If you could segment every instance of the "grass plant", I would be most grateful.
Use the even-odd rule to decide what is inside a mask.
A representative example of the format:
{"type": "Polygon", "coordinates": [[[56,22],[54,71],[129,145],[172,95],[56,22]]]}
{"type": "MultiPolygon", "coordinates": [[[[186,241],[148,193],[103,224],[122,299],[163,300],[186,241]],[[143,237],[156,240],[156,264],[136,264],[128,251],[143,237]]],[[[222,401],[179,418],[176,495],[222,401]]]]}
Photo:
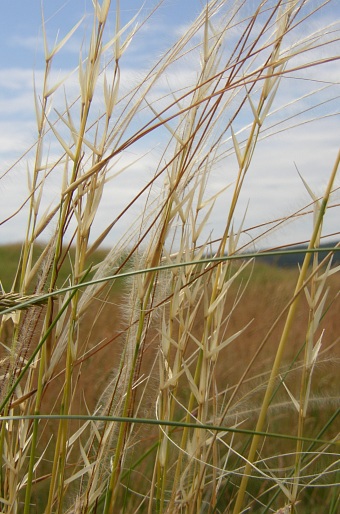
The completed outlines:
{"type": "MultiPolygon", "coordinates": [[[[53,82],[53,67],[76,32],[81,30],[81,21],[51,47],[43,16],[44,80],[33,88],[38,133],[29,170],[28,212],[26,234],[15,269],[1,294],[1,371],[0,493],[1,513],[48,513],[210,513],[273,512],[280,513],[335,512],[339,506],[339,441],[337,388],[339,287],[338,266],[331,263],[336,246],[318,257],[326,212],[333,207],[340,153],[336,151],[323,196],[319,198],[302,177],[311,201],[303,209],[278,220],[268,219],[252,238],[246,215],[239,217],[239,204],[260,140],[281,130],[288,131],[290,119],[298,114],[302,96],[278,105],[283,80],[309,69],[322,70],[323,64],[338,61],[339,24],[313,29],[313,20],[330,2],[299,0],[226,1],[210,0],[183,35],[142,75],[127,87],[124,78],[125,56],[144,23],[152,23],[152,14],[143,17],[143,10],[122,26],[119,0],[93,0],[92,26],[79,50],[78,97],[69,97],[67,79],[53,82]],[[277,270],[261,263],[261,252],[254,251],[255,243],[273,231],[303,215],[314,219],[303,266],[278,278],[277,270]],[[112,218],[96,239],[92,236],[106,188],[132,172],[139,159],[131,160],[131,153],[141,154],[153,155],[153,174],[144,173],[138,193],[121,209],[112,205],[112,218]],[[158,88],[177,65],[196,58],[198,71],[190,85],[159,95],[158,88]],[[220,197],[224,199],[222,230],[212,235],[208,226],[220,197]],[[45,209],[43,200],[51,180],[59,180],[59,198],[45,209]],[[218,191],[209,188],[215,171],[227,167],[218,191]],[[111,237],[120,225],[125,226],[123,236],[111,237]],[[273,113],[279,113],[280,123],[271,122],[273,113]],[[108,235],[115,242],[106,252],[108,235]]],[[[319,86],[309,94],[316,107],[321,103],[319,86]]]]}

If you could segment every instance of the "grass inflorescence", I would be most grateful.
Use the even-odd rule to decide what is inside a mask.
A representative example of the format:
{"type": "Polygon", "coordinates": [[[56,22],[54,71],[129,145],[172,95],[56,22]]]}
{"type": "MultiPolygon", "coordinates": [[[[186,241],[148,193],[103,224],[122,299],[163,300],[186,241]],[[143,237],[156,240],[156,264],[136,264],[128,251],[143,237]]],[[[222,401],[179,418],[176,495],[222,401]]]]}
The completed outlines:
{"type": "MultiPolygon", "coordinates": [[[[340,153],[335,153],[322,196],[315,194],[304,178],[300,177],[310,199],[304,208],[254,227],[246,227],[247,213],[238,214],[245,184],[252,171],[253,159],[261,140],[282,130],[288,133],[293,109],[304,96],[279,104],[282,82],[287,77],[299,79],[304,70],[321,70],[324,64],[338,61],[334,46],[340,35],[337,23],[312,31],[313,21],[330,2],[310,2],[306,0],[241,1],[210,0],[183,35],[152,66],[128,84],[124,81],[125,55],[145,23],[152,23],[153,12],[143,16],[143,9],[122,27],[119,2],[93,0],[91,33],[85,32],[77,69],[78,96],[68,97],[67,79],[53,82],[53,66],[82,25],[81,21],[50,48],[43,16],[44,83],[34,85],[37,137],[29,170],[28,213],[25,239],[7,261],[6,247],[0,247],[0,256],[7,271],[0,295],[1,374],[0,491],[1,512],[82,513],[210,513],[273,512],[280,513],[335,512],[339,506],[339,434],[336,423],[339,410],[336,367],[339,359],[339,267],[332,259],[339,246],[321,247],[325,214],[333,207],[340,153]],[[279,228],[303,216],[312,218],[312,227],[301,265],[283,272],[260,259],[294,253],[280,245],[265,253],[256,250],[257,243],[279,228]],[[152,171],[136,181],[138,189],[123,207],[112,205],[111,218],[98,234],[97,225],[106,188],[120,185],[121,176],[129,175],[146,155],[152,156],[152,171]],[[197,65],[190,84],[163,92],[168,73],[188,58],[197,65]],[[49,182],[56,174],[60,186],[57,199],[44,208],[49,182]],[[211,233],[216,205],[223,206],[222,224],[211,233]],[[210,187],[218,170],[218,188],[210,187]],[[277,112],[280,122],[271,122],[277,112]],[[116,227],[124,226],[123,236],[116,227]]],[[[317,107],[321,102],[317,89],[308,95],[317,107]]]]}

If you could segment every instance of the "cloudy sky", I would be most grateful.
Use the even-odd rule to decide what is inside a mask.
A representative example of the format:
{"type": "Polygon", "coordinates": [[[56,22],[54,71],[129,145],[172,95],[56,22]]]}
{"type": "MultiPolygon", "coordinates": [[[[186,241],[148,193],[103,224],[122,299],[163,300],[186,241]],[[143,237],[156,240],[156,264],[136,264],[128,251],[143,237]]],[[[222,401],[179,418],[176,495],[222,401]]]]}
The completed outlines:
{"type": "MultiPolygon", "coordinates": [[[[235,225],[240,224],[246,210],[244,227],[249,228],[273,220],[285,217],[309,204],[310,198],[297,171],[298,170],[317,197],[322,195],[336,158],[340,143],[340,60],[291,74],[282,80],[277,98],[272,106],[245,182],[241,199],[235,218],[235,225]]],[[[0,59],[0,190],[1,198],[0,221],[0,244],[19,241],[24,238],[27,213],[24,208],[13,216],[28,195],[27,171],[32,161],[32,151],[16,164],[17,160],[34,145],[37,136],[33,89],[33,75],[38,92],[42,86],[44,63],[41,0],[14,0],[2,4],[0,59]]],[[[190,24],[200,12],[205,2],[198,0],[166,0],[139,30],[122,60],[122,91],[145,74],[176,40],[188,31],[190,24]]],[[[78,74],[70,74],[79,64],[79,50],[84,43],[92,22],[92,3],[88,0],[47,0],[43,2],[47,38],[51,48],[56,37],[59,41],[82,18],[82,23],[54,61],[51,77],[55,82],[70,75],[65,82],[65,90],[69,101],[79,93],[78,74]]],[[[151,146],[135,145],[119,163],[130,166],[129,170],[107,185],[92,236],[97,236],[156,171],[161,154],[158,138],[163,137],[160,133],[146,142],[151,146]]],[[[329,26],[325,32],[325,42],[338,37],[337,43],[322,46],[305,59],[323,59],[340,54],[340,6],[338,0],[334,0],[307,22],[302,31],[296,30],[292,38],[291,44],[304,37],[307,31],[317,33],[321,27],[329,26]]],[[[159,109],[163,106],[161,98],[172,89],[184,90],[194,82],[199,68],[199,50],[192,52],[168,71],[149,97],[159,109]]],[[[272,246],[308,240],[312,227],[312,216],[288,224],[262,240],[260,246],[272,246]]],[[[209,194],[213,194],[233,182],[237,165],[231,137],[226,134],[224,155],[226,160],[221,160],[212,174],[209,194]],[[232,170],[225,180],[226,168],[232,170]]],[[[141,22],[153,9],[155,1],[121,0],[122,25],[136,15],[134,23],[141,22]]],[[[228,191],[218,199],[206,230],[217,239],[221,234],[226,206],[230,198],[228,191]]],[[[339,209],[332,206],[326,219],[324,234],[339,234],[339,209]]],[[[46,208],[58,199],[58,182],[51,181],[43,202],[46,208]]],[[[246,134],[249,121],[246,116],[238,118],[234,126],[240,145],[246,134]]],[[[120,236],[128,219],[110,235],[108,244],[120,236]]],[[[250,12],[258,0],[247,0],[244,10],[250,12]]],[[[136,203],[129,216],[138,217],[142,208],[136,203]]],[[[226,44],[226,49],[236,41],[237,26],[226,44]]],[[[307,12],[320,5],[322,1],[310,0],[307,12]]],[[[340,204],[340,194],[336,191],[332,198],[332,205],[340,204]]],[[[99,114],[103,104],[103,98],[93,105],[99,114]]],[[[248,230],[246,240],[256,236],[260,232],[248,230]]],[[[64,102],[62,89],[55,102],[64,102]]],[[[213,19],[218,27],[220,13],[216,13],[213,19]]],[[[192,42],[199,46],[199,32],[192,42]]],[[[112,31],[114,26],[114,8],[112,8],[112,31]]],[[[53,143],[46,152],[54,152],[53,143]]],[[[145,121],[141,114],[140,125],[145,121]]],[[[340,188],[340,179],[335,185],[340,188]]]]}

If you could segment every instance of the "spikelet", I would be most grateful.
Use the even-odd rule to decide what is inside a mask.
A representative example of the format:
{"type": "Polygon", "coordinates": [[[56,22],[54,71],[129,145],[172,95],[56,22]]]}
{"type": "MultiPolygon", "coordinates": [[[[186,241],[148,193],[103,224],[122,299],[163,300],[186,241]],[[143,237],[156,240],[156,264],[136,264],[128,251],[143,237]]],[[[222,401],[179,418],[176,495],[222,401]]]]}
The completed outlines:
{"type": "Polygon", "coordinates": [[[47,303],[47,298],[38,294],[27,295],[23,295],[19,293],[12,292],[10,293],[0,294],[0,315],[4,309],[5,310],[12,308],[16,310],[25,310],[29,308],[32,304],[37,305],[43,305],[47,303]]]}

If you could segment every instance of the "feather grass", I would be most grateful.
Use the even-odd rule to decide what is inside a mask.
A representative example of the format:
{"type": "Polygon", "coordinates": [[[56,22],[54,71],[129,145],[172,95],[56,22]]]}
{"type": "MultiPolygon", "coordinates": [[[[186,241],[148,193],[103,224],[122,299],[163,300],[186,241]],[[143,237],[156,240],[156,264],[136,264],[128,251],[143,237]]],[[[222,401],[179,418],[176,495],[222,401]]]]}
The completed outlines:
{"type": "Polygon", "coordinates": [[[324,215],[333,207],[340,153],[337,157],[322,198],[298,173],[312,201],[284,218],[269,219],[260,226],[246,228],[247,213],[237,222],[243,192],[260,141],[291,128],[307,111],[305,99],[320,107],[324,86],[279,104],[283,80],[337,61],[338,25],[313,30],[311,22],[329,1],[312,4],[305,0],[243,2],[209,0],[189,28],[129,90],[124,83],[125,56],[140,27],[152,21],[153,12],[143,18],[143,9],[122,26],[120,2],[94,0],[91,32],[79,52],[77,98],[68,97],[68,77],[52,82],[54,58],[63,53],[73,35],[81,29],[83,19],[49,48],[46,22],[42,13],[45,72],[42,84],[33,84],[37,132],[34,161],[28,169],[28,213],[26,233],[10,293],[0,292],[2,358],[0,504],[4,513],[40,511],[47,513],[142,512],[151,513],[246,512],[308,512],[313,501],[335,512],[338,499],[330,491],[339,484],[338,434],[335,421],[338,410],[332,368],[340,338],[329,339],[331,314],[337,309],[338,293],[333,287],[340,267],[331,262],[339,245],[320,248],[324,215]],[[272,286],[268,299],[256,272],[259,258],[300,252],[280,247],[267,252],[254,251],[255,243],[288,222],[314,212],[313,229],[294,287],[281,281],[282,299],[267,268],[267,281],[272,286]],[[112,218],[96,239],[92,237],[108,183],[118,185],[118,177],[127,174],[147,156],[153,155],[153,171],[122,208],[114,206],[112,218]],[[186,86],[164,90],[167,75],[188,58],[197,64],[198,73],[186,86]],[[98,249],[122,223],[125,232],[89,271],[98,249]],[[43,204],[49,180],[58,175],[60,188],[58,200],[44,211],[43,204]],[[219,201],[223,201],[223,228],[213,237],[209,227],[219,201]],[[247,311],[250,294],[254,296],[265,311],[253,313],[247,311]],[[210,188],[215,172],[223,167],[225,173],[218,189],[210,188]],[[51,140],[60,153],[52,157],[45,149],[51,140]],[[60,288],[66,259],[71,271],[60,288]],[[327,369],[329,384],[323,389],[322,365],[327,369]],[[47,241],[45,250],[36,256],[41,236],[47,241]],[[144,151],[131,161],[128,153],[140,147],[144,151]],[[131,210],[140,212],[128,226],[131,210]],[[115,11],[113,35],[108,26],[115,11]],[[99,98],[103,112],[96,112],[99,98]],[[254,232],[249,244],[243,241],[254,232]]]}

